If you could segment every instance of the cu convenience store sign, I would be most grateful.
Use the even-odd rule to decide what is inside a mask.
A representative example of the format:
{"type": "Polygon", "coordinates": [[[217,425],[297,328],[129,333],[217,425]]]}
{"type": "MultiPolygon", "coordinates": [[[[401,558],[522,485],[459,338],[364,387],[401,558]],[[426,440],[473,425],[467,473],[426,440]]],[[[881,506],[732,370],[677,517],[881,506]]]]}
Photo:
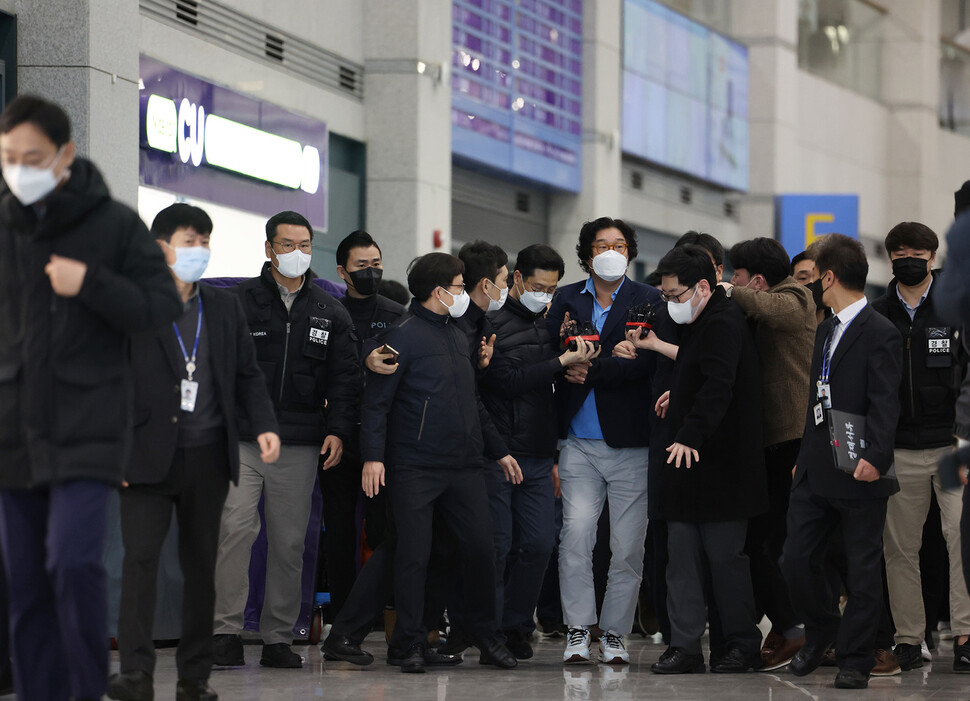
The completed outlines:
{"type": "Polygon", "coordinates": [[[140,139],[140,179],[143,184],[270,216],[287,208],[304,213],[316,229],[327,229],[327,125],[268,103],[208,82],[143,56],[141,60],[140,139]]]}

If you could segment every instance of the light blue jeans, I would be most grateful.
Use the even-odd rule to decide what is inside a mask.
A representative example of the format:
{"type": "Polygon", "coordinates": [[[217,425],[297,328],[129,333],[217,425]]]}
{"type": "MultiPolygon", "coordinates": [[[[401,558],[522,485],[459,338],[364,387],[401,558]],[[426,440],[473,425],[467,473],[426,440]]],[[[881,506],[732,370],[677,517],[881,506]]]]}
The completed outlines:
{"type": "Polygon", "coordinates": [[[598,623],[601,629],[625,635],[631,632],[642,574],[647,523],[647,490],[648,448],[610,448],[604,440],[582,439],[570,435],[561,448],[559,466],[563,504],[563,526],[560,537],[559,567],[563,620],[569,626],[589,626],[597,623],[592,566],[592,555],[599,520],[605,501],[609,502],[611,560],[606,593],[598,623]]]}

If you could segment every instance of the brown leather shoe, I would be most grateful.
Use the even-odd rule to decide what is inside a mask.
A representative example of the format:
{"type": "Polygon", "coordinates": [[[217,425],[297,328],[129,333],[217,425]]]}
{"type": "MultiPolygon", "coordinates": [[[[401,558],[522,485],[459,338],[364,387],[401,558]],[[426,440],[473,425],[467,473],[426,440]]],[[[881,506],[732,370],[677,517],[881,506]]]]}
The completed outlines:
{"type": "Polygon", "coordinates": [[[790,640],[779,634],[770,632],[762,649],[762,658],[765,666],[759,671],[770,671],[779,669],[788,665],[796,653],[806,644],[805,636],[790,640]]]}
{"type": "Polygon", "coordinates": [[[891,650],[883,649],[875,649],[873,653],[876,663],[875,667],[871,670],[870,675],[874,677],[880,677],[893,676],[901,674],[901,668],[895,655],[891,650]]]}

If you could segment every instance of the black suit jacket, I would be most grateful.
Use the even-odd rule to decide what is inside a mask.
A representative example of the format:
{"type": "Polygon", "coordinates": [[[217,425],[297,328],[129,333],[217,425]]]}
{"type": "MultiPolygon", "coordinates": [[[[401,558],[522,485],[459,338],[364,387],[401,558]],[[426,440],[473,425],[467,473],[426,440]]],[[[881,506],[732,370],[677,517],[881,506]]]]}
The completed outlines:
{"type": "MultiPolygon", "coordinates": [[[[225,422],[230,473],[225,475],[235,483],[238,479],[239,468],[237,402],[246,412],[256,435],[266,432],[278,433],[279,429],[241,305],[235,294],[202,284],[200,288],[212,366],[218,394],[218,405],[225,422]]],[[[180,369],[184,363],[170,323],[132,337],[131,357],[135,380],[135,420],[134,447],[125,478],[130,484],[157,483],[164,480],[172,464],[178,438],[180,399],[180,369]]]]}
{"type": "MultiPolygon", "coordinates": [[[[867,304],[844,332],[832,358],[830,380],[833,408],[866,416],[866,447],[861,450],[861,457],[872,463],[884,476],[893,464],[895,435],[899,412],[898,390],[901,379],[902,337],[893,324],[867,304]]],[[[816,427],[813,408],[818,401],[816,383],[820,376],[823,347],[835,321],[834,316],[821,324],[816,335],[810,379],[810,399],[806,414],[806,424],[793,482],[793,488],[806,478],[813,493],[826,498],[860,499],[885,497],[900,491],[896,479],[882,479],[869,483],[855,480],[852,475],[835,467],[827,420],[816,427]]]]}
{"type": "MultiPolygon", "coordinates": [[[[652,408],[651,378],[656,367],[655,352],[640,351],[636,359],[612,358],[613,346],[625,339],[627,308],[641,304],[661,305],[660,293],[654,288],[627,278],[618,290],[600,334],[602,352],[592,363],[585,383],[581,385],[570,383],[561,377],[557,380],[556,391],[560,438],[567,437],[570,422],[586,400],[590,390],[594,388],[597,411],[605,442],[612,448],[644,447],[649,445],[650,427],[648,415],[652,408]]],[[[594,295],[582,293],[586,284],[585,280],[559,288],[546,317],[551,343],[558,356],[560,341],[560,326],[567,311],[572,320],[591,321],[594,295]]]]}

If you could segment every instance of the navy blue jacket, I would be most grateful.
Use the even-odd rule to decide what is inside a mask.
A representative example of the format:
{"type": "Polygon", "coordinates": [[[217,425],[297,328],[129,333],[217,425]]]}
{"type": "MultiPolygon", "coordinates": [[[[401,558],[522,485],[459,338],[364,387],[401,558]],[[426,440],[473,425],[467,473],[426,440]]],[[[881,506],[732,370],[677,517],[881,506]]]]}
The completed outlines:
{"type": "MultiPolygon", "coordinates": [[[[652,377],[656,364],[655,353],[643,351],[634,359],[613,358],[611,354],[614,346],[625,338],[627,308],[646,303],[656,306],[661,304],[660,293],[653,287],[626,279],[618,291],[600,335],[602,348],[600,356],[594,359],[584,384],[573,384],[562,378],[557,382],[556,393],[560,438],[567,437],[570,422],[585,401],[590,389],[595,389],[595,402],[605,442],[612,448],[645,447],[649,445],[650,430],[649,413],[652,409],[652,377]]],[[[553,347],[558,353],[560,341],[559,330],[566,311],[572,320],[591,321],[594,296],[582,292],[586,284],[585,280],[560,288],[545,319],[553,347]]]]}
{"type": "Polygon", "coordinates": [[[481,466],[484,455],[497,460],[508,453],[503,445],[493,445],[483,439],[482,422],[488,415],[477,395],[475,370],[469,359],[468,343],[464,331],[449,317],[431,312],[413,300],[408,315],[399,323],[382,334],[381,339],[399,352],[398,369],[392,375],[379,375],[368,371],[364,389],[361,413],[361,456],[363,461],[379,461],[390,465],[405,464],[426,467],[458,467],[481,466]]]}

